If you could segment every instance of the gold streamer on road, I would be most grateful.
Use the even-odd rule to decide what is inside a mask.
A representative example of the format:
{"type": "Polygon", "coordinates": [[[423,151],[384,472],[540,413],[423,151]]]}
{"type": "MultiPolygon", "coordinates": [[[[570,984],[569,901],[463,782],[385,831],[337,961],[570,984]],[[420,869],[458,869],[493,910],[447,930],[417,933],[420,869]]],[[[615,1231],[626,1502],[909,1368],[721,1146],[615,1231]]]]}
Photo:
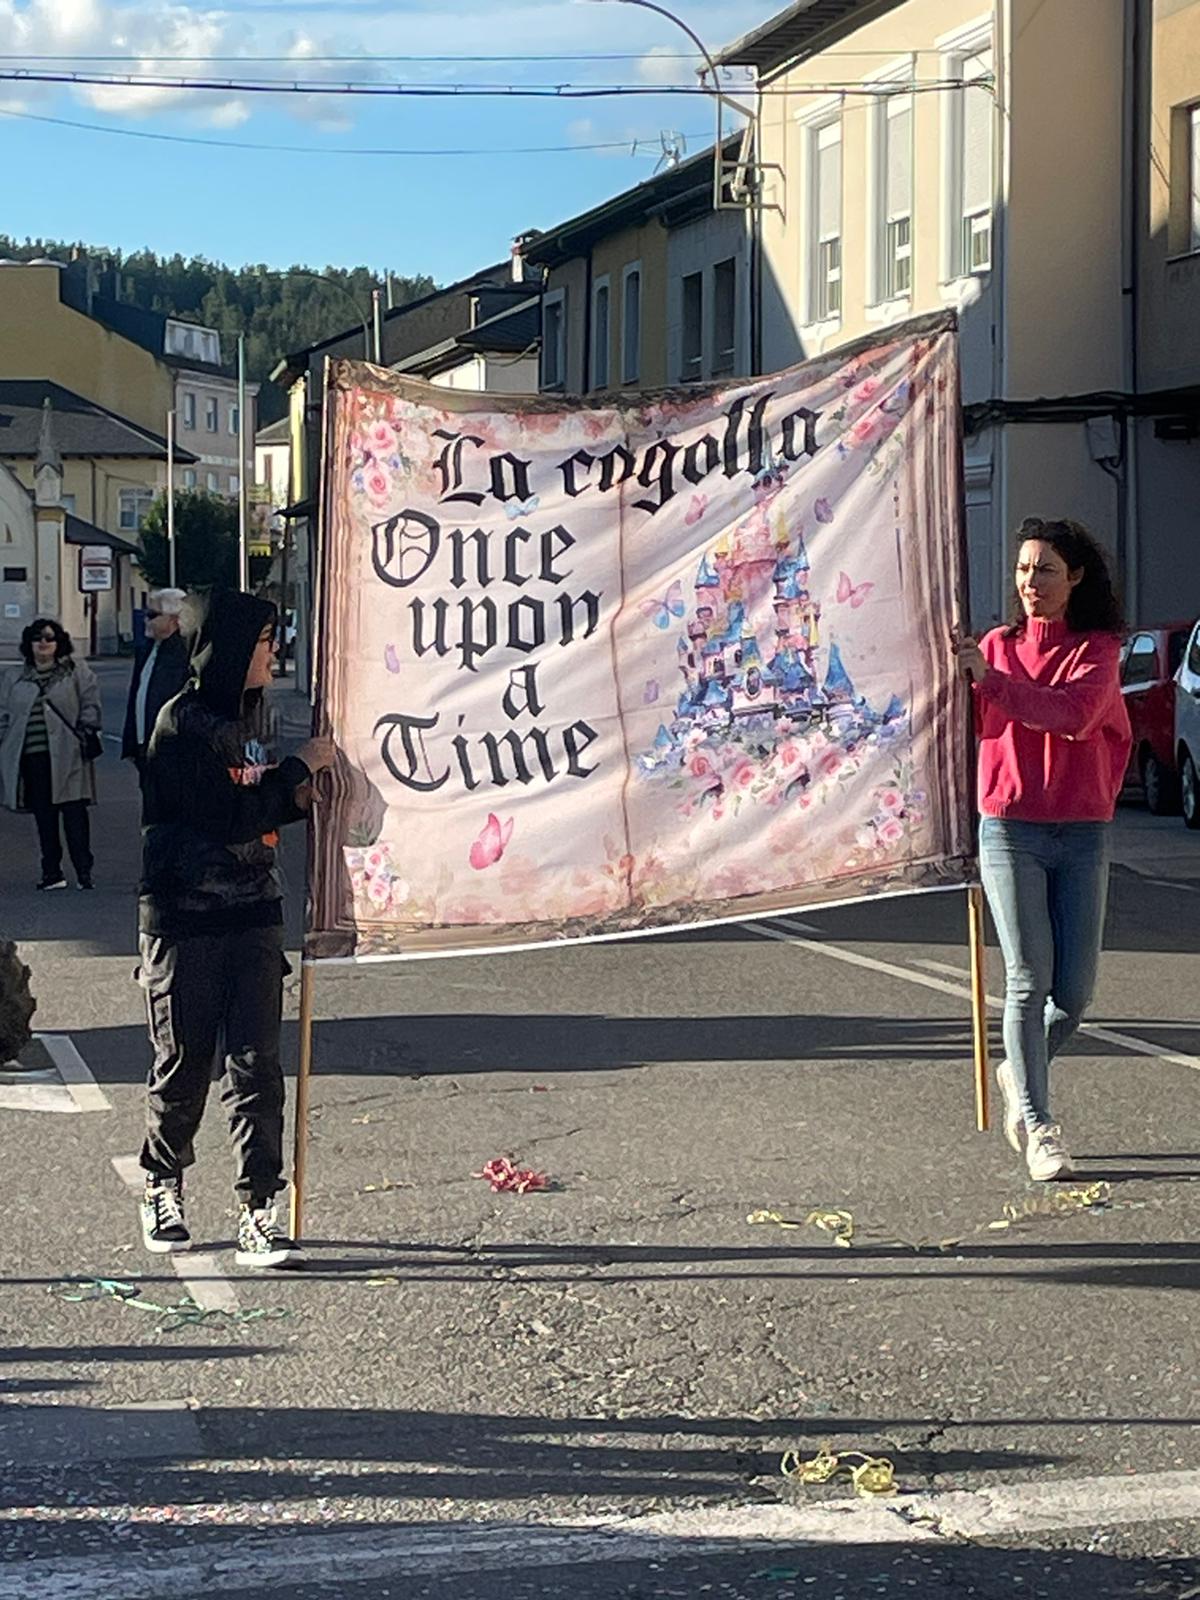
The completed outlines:
{"type": "Polygon", "coordinates": [[[855,1451],[834,1454],[827,1445],[822,1445],[815,1456],[806,1461],[797,1450],[786,1450],[781,1460],[781,1471],[784,1476],[808,1485],[828,1483],[843,1473],[848,1477],[856,1493],[865,1498],[893,1495],[897,1492],[893,1464],[888,1458],[871,1456],[855,1451]]]}

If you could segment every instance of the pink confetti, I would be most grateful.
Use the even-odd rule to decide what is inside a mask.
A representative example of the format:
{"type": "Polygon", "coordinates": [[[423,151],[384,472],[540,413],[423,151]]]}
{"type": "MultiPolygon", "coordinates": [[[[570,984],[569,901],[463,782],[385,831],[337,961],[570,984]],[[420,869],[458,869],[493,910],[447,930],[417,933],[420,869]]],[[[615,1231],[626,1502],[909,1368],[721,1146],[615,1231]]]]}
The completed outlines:
{"type": "Polygon", "coordinates": [[[527,1167],[517,1167],[508,1157],[498,1157],[488,1162],[481,1171],[472,1173],[473,1177],[486,1179],[494,1192],[512,1192],[520,1194],[546,1190],[550,1184],[546,1174],[527,1167]]]}

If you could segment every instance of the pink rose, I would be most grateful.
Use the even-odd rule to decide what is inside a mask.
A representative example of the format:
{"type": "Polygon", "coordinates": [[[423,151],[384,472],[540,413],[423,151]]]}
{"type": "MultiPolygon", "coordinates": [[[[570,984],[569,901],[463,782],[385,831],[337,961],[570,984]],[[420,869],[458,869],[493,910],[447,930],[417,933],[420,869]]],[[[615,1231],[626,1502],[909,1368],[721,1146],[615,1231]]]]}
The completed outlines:
{"type": "Polygon", "coordinates": [[[796,745],[789,742],[782,745],[778,753],[783,767],[788,768],[796,764],[800,758],[800,752],[796,745]]]}
{"type": "Polygon", "coordinates": [[[710,774],[713,770],[710,761],[706,756],[698,754],[691,759],[690,768],[693,775],[697,777],[702,777],[710,774]]]}
{"type": "Polygon", "coordinates": [[[850,438],[852,443],[859,446],[869,443],[875,435],[877,430],[877,420],[875,414],[870,414],[857,420],[850,429],[850,438]]]}
{"type": "Polygon", "coordinates": [[[740,789],[746,789],[753,783],[757,775],[754,763],[747,758],[743,758],[736,765],[731,775],[731,781],[734,787],[740,789]]]}
{"type": "Polygon", "coordinates": [[[817,764],[818,777],[831,777],[837,774],[843,764],[843,756],[841,751],[835,747],[828,750],[821,756],[817,764]]]}
{"type": "Polygon", "coordinates": [[[871,400],[880,388],[880,381],[874,377],[868,377],[853,391],[852,401],[858,403],[865,403],[871,400]]]}
{"type": "Polygon", "coordinates": [[[390,455],[395,452],[397,445],[397,438],[394,430],[386,421],[378,421],[369,428],[367,435],[371,451],[378,455],[390,455]]]}
{"type": "Polygon", "coordinates": [[[879,826],[878,833],[880,842],[886,845],[891,845],[899,842],[904,836],[904,827],[897,817],[890,817],[879,826]]]}
{"type": "Polygon", "coordinates": [[[367,897],[371,905],[379,909],[384,909],[389,903],[391,895],[391,880],[381,874],[369,878],[367,884],[367,897]]]}
{"type": "Polygon", "coordinates": [[[901,811],[904,806],[903,796],[897,789],[891,788],[881,792],[879,799],[879,809],[884,812],[893,813],[901,811]]]}
{"type": "Polygon", "coordinates": [[[371,499],[379,503],[386,501],[390,493],[391,485],[390,478],[387,472],[376,463],[366,469],[364,477],[366,492],[371,499]]]}

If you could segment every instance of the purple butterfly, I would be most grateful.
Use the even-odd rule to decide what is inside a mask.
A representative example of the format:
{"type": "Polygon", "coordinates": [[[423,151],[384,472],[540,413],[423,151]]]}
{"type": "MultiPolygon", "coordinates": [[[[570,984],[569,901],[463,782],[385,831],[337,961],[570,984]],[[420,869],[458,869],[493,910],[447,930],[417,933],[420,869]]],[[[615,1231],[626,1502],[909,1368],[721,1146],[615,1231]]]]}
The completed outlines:
{"type": "Polygon", "coordinates": [[[660,692],[660,686],[657,680],[648,680],[645,685],[643,696],[643,703],[647,705],[655,703],[659,698],[660,692]]]}
{"type": "Polygon", "coordinates": [[[814,514],[818,522],[826,524],[831,523],[834,519],[834,514],[832,506],[827,498],[822,497],[817,499],[814,505],[814,514]]]}
{"type": "Polygon", "coordinates": [[[384,656],[385,666],[390,673],[397,674],[400,672],[400,663],[394,645],[390,643],[385,647],[384,656]]]}

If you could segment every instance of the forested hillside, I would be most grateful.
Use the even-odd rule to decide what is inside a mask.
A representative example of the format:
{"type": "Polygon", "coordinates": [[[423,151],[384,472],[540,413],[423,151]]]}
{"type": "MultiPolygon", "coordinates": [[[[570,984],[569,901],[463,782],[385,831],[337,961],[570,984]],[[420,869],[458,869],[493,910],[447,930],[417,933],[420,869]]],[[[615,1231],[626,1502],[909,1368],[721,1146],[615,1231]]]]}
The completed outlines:
{"type": "MultiPolygon", "coordinates": [[[[0,233],[0,257],[27,260],[43,256],[65,261],[75,253],[91,258],[99,270],[119,273],[121,298],[146,309],[198,322],[221,331],[226,359],[232,359],[235,335],[245,332],[248,377],[263,385],[259,408],[260,423],[272,421],[284,411],[284,395],[268,382],[268,374],[282,355],[355,325],[357,319],[351,298],[369,320],[372,288],[384,286],[383,276],[367,268],[317,268],[331,283],[304,274],[315,269],[297,266],[275,271],[262,264],[234,268],[202,258],[162,257],[147,249],[128,254],[100,247],[49,240],[17,241],[0,233]]],[[[436,286],[428,276],[400,277],[392,276],[393,303],[399,305],[430,292],[436,286]]]]}

